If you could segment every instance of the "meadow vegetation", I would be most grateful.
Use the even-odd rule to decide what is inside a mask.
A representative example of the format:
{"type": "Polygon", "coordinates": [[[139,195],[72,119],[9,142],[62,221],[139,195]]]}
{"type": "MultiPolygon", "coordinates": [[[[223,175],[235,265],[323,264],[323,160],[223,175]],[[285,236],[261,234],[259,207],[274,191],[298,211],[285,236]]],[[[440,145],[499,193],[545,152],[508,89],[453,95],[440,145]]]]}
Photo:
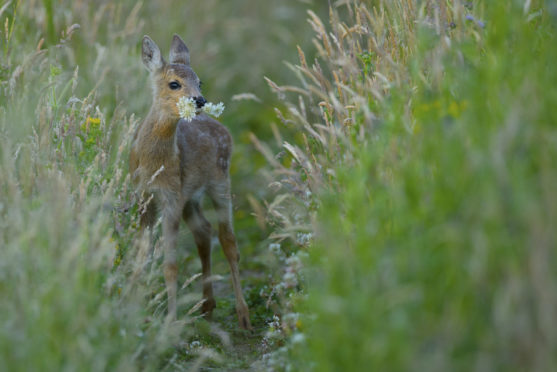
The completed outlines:
{"type": "Polygon", "coordinates": [[[539,2],[425,2],[403,1],[357,2],[332,11],[329,25],[312,16],[319,56],[314,63],[302,54],[295,70],[301,80],[297,90],[274,86],[277,93],[292,92],[282,113],[284,125],[296,128],[297,140],[281,144],[290,161],[288,167],[273,160],[275,179],[282,179],[280,198],[274,205],[285,233],[311,231],[314,237],[307,251],[309,256],[301,298],[292,308],[298,316],[297,326],[291,329],[290,360],[298,371],[310,366],[317,371],[356,370],[428,371],[511,370],[547,371],[557,368],[556,308],[556,255],[557,117],[553,110],[557,102],[555,30],[557,19],[555,4],[539,2]]]}
{"type": "Polygon", "coordinates": [[[557,235],[557,134],[556,5],[549,1],[464,2],[423,0],[295,1],[112,2],[12,0],[0,4],[0,370],[316,370],[548,371],[557,368],[557,235]],[[140,233],[138,223],[144,203],[129,179],[127,157],[132,136],[150,106],[151,90],[140,57],[141,36],[148,34],[166,51],[175,32],[187,42],[207,100],[227,104],[221,121],[232,131],[236,146],[231,171],[235,205],[234,218],[242,259],[240,266],[255,332],[238,330],[226,263],[217,243],[213,249],[217,309],[211,322],[200,317],[200,265],[191,235],[184,227],[180,235],[179,323],[165,324],[166,298],[162,271],[160,226],[151,241],[140,233]]]}

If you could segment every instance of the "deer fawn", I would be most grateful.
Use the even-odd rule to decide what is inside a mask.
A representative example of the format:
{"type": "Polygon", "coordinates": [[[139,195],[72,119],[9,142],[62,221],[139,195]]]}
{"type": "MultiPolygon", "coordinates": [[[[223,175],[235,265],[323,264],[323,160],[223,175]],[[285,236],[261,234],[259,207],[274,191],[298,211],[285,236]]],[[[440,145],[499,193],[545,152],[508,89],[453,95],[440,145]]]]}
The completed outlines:
{"type": "Polygon", "coordinates": [[[248,308],[242,293],[238,268],[239,256],[232,223],[229,167],[233,141],[229,132],[222,124],[203,113],[198,115],[190,123],[180,118],[176,103],[184,96],[193,98],[198,108],[202,108],[206,102],[200,91],[200,80],[191,67],[188,48],[179,36],[174,35],[171,46],[168,63],[163,59],[159,48],[150,37],[144,36],[142,46],[142,59],[150,74],[154,97],[150,111],[136,132],[130,154],[130,170],[141,189],[154,196],[142,217],[142,226],[152,226],[156,219],[157,210],[161,212],[164,244],[164,271],[168,300],[168,319],[176,320],[177,265],[176,260],[176,240],[181,217],[185,220],[193,235],[202,264],[203,294],[205,300],[201,310],[209,315],[216,306],[211,281],[211,225],[203,215],[200,202],[203,195],[207,194],[214,205],[218,220],[218,237],[230,266],[232,283],[236,301],[236,310],[241,328],[251,329],[248,308]]]}

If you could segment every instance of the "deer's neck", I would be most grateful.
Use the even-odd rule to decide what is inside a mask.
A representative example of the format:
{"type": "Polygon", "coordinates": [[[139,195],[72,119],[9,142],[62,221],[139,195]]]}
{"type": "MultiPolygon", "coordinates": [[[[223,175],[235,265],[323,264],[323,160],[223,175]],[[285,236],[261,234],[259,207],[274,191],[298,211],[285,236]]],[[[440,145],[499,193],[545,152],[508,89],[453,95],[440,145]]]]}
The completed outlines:
{"type": "Polygon", "coordinates": [[[157,168],[164,164],[166,165],[169,161],[173,161],[178,156],[178,148],[175,135],[178,120],[165,114],[153,106],[144,121],[141,131],[139,142],[139,147],[143,156],[142,163],[149,163],[148,168],[157,168]]]}
{"type": "Polygon", "coordinates": [[[150,111],[145,120],[145,123],[149,126],[151,135],[161,140],[173,140],[175,136],[175,133],[178,120],[174,117],[166,114],[164,110],[160,110],[153,106],[150,111]]]}

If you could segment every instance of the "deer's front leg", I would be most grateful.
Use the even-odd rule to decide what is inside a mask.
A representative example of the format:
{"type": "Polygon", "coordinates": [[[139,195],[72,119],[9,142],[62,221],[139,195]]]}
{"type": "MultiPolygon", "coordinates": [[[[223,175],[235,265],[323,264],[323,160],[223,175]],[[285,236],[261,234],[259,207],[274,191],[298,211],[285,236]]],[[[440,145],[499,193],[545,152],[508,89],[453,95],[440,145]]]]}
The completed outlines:
{"type": "Polygon", "coordinates": [[[168,300],[168,320],[172,321],[176,320],[176,306],[177,284],[177,273],[178,273],[176,249],[176,241],[180,219],[173,213],[167,211],[163,214],[164,264],[164,275],[166,284],[168,300]]]}

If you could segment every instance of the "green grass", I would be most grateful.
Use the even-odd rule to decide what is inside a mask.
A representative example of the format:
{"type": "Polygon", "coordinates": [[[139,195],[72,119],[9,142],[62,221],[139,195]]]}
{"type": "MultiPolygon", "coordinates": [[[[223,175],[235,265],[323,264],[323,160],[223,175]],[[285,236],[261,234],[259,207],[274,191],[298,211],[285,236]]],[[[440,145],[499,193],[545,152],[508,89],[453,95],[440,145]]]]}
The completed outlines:
{"type": "MultiPolygon", "coordinates": [[[[303,3],[291,1],[268,5],[253,1],[183,3],[178,1],[138,3],[133,1],[108,2],[38,1],[10,1],[0,5],[0,176],[0,315],[0,370],[169,370],[236,365],[244,369],[261,356],[258,347],[273,313],[258,296],[268,279],[262,273],[275,270],[266,259],[265,239],[270,232],[253,218],[247,196],[257,201],[266,195],[266,188],[254,171],[266,164],[251,145],[248,132],[270,137],[270,123],[274,117],[272,96],[263,79],[264,73],[294,80],[281,62],[289,57],[282,52],[311,41],[297,36],[297,29],[307,29],[303,3]],[[158,231],[154,252],[138,230],[138,199],[127,172],[127,156],[132,133],[148,110],[152,98],[147,73],[140,59],[141,36],[149,33],[167,53],[173,33],[179,33],[188,43],[194,68],[204,82],[204,94],[209,100],[224,101],[227,107],[222,122],[230,128],[236,142],[232,171],[236,228],[242,254],[246,293],[253,311],[256,331],[253,336],[238,332],[227,262],[217,244],[214,250],[214,273],[223,276],[219,291],[219,307],[212,323],[185,315],[200,298],[200,282],[196,281],[180,291],[180,319],[188,322],[169,327],[163,322],[166,308],[158,231]],[[232,98],[249,92],[261,102],[232,98]],[[201,339],[201,349],[190,351],[189,343],[201,339]]],[[[181,254],[180,283],[201,270],[192,238],[185,228],[180,236],[181,254]]]]}
{"type": "MultiPolygon", "coordinates": [[[[306,137],[293,144],[296,152],[293,181],[299,189],[312,191],[316,210],[306,209],[316,234],[305,273],[307,299],[293,308],[304,315],[297,331],[306,336],[301,344],[292,340],[290,365],[297,370],[333,371],[386,370],[390,371],[553,370],[557,365],[557,341],[555,327],[556,243],[557,129],[555,116],[557,72],[552,66],[557,57],[554,8],[534,1],[528,10],[516,2],[474,3],[466,7],[457,2],[417,9],[413,1],[395,1],[356,6],[357,22],[373,32],[347,36],[340,48],[327,53],[326,38],[320,38],[322,72],[299,64],[305,76],[324,76],[327,83],[304,85],[307,116],[287,116],[306,137]],[[304,119],[313,124],[312,101],[322,103],[322,127],[304,125],[304,119]]],[[[333,19],[330,35],[339,35],[342,30],[333,19]]],[[[302,107],[293,98],[291,109],[302,107]]]]}
{"type": "MultiPolygon", "coordinates": [[[[13,370],[342,370],[432,371],[505,370],[549,371],[557,368],[556,289],[557,134],[556,9],[552,2],[366,1],[352,3],[305,1],[116,2],[14,1],[0,8],[0,265],[0,369],[13,370]],[[227,263],[217,244],[213,252],[213,273],[223,277],[214,284],[218,306],[211,321],[186,314],[201,299],[199,280],[180,290],[179,323],[169,327],[164,321],[166,309],[159,230],[152,243],[138,231],[138,200],[127,172],[127,156],[132,133],[149,108],[152,94],[139,56],[141,36],[148,34],[167,52],[173,33],[179,33],[189,46],[193,66],[203,82],[206,99],[227,104],[222,120],[233,133],[235,148],[232,169],[235,226],[240,246],[243,284],[255,331],[252,335],[238,329],[227,263]],[[232,99],[243,92],[253,94],[257,99],[232,99]]],[[[180,284],[201,270],[190,232],[180,232],[180,284]]]]}

